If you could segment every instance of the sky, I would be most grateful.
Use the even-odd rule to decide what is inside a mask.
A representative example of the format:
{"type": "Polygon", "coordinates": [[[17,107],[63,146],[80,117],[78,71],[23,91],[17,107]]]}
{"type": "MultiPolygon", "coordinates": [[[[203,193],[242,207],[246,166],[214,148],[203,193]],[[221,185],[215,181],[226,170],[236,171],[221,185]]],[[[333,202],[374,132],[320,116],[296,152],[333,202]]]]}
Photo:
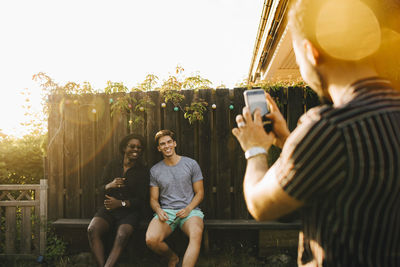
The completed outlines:
{"type": "Polygon", "coordinates": [[[32,80],[32,76],[43,71],[59,84],[64,84],[69,81],[80,83],[87,81],[96,89],[105,89],[107,81],[123,82],[129,89],[144,80],[147,74],[156,74],[162,81],[173,73],[177,65],[183,66],[186,75],[198,73],[212,82],[214,87],[224,84],[230,89],[247,77],[264,0],[115,0],[111,1],[97,0],[66,0],[20,0],[18,1],[0,1],[0,130],[7,135],[20,136],[25,133],[19,124],[25,121],[23,105],[26,97],[21,94],[23,90],[30,92],[33,111],[40,111],[41,88],[38,83],[32,80]]]}

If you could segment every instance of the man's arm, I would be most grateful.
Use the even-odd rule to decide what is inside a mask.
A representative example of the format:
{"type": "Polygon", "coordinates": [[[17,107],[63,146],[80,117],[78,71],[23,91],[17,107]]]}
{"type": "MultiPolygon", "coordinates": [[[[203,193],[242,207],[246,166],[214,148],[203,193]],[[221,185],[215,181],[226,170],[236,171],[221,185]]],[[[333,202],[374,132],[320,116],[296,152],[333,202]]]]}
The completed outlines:
{"type": "Polygon", "coordinates": [[[168,216],[167,215],[162,209],[159,203],[159,187],[154,186],[150,186],[150,205],[153,210],[158,216],[160,221],[164,222],[164,221],[168,220],[168,216]]]}
{"type": "Polygon", "coordinates": [[[199,205],[202,201],[204,197],[204,191],[203,180],[200,180],[193,183],[194,196],[192,200],[189,205],[185,208],[179,211],[178,211],[176,215],[181,218],[184,218],[188,216],[191,211],[199,205]]]}
{"type": "Polygon", "coordinates": [[[267,158],[265,154],[262,154],[248,159],[244,180],[244,194],[248,210],[256,220],[272,220],[280,217],[302,206],[303,202],[297,200],[288,195],[281,187],[278,182],[275,173],[276,164],[274,165],[268,170],[267,158]]]}
{"type": "MultiPolygon", "coordinates": [[[[275,174],[276,164],[268,171],[267,154],[259,154],[251,157],[247,161],[247,166],[244,181],[244,193],[247,206],[250,213],[258,220],[270,220],[275,219],[294,210],[304,204],[303,203],[291,197],[283,190],[279,184],[275,174]]],[[[271,97],[267,94],[267,98],[271,112],[268,116],[273,122],[274,127],[272,132],[268,133],[264,131],[259,109],[254,112],[254,121],[248,107],[243,107],[243,115],[239,115],[235,118],[238,124],[243,126],[231,130],[238,140],[243,150],[246,151],[254,147],[264,148],[266,152],[274,142],[282,147],[289,133],[285,122],[276,104],[271,97]]]]}

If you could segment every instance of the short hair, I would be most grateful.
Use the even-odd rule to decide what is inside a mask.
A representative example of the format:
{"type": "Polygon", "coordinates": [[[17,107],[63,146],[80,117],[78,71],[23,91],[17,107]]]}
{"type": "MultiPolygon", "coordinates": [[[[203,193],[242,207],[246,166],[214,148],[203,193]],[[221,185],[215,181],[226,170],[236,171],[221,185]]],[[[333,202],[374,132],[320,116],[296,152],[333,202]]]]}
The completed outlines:
{"type": "Polygon", "coordinates": [[[317,45],[316,38],[316,21],[317,15],[322,6],[326,1],[324,0],[294,0],[291,4],[290,10],[288,14],[288,23],[294,39],[300,38],[304,38],[309,40],[315,44],[313,45],[317,45]]]}
{"type": "Polygon", "coordinates": [[[124,153],[126,147],[130,140],[135,139],[139,140],[143,149],[145,146],[144,138],[140,135],[134,134],[129,134],[122,139],[119,144],[119,153],[120,151],[121,155],[124,155],[125,151],[124,153]]]}
{"type": "Polygon", "coordinates": [[[172,131],[167,129],[163,129],[163,130],[158,131],[155,136],[155,142],[158,147],[159,143],[159,140],[160,138],[165,136],[169,136],[175,141],[176,141],[175,137],[175,133],[172,131]]]}

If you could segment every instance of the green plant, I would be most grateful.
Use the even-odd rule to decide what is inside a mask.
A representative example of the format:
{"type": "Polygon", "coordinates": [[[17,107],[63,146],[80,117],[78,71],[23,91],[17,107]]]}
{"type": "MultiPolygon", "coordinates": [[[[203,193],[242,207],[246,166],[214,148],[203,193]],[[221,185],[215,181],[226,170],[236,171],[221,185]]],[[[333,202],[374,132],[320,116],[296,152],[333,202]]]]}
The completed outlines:
{"type": "Polygon", "coordinates": [[[117,95],[116,99],[110,102],[111,104],[111,116],[112,116],[116,113],[129,113],[133,103],[137,101],[134,99],[128,94],[127,95],[128,89],[123,83],[122,83],[107,81],[107,85],[105,89],[104,90],[105,94],[112,95],[117,95]]]}
{"type": "Polygon", "coordinates": [[[89,82],[84,82],[83,85],[73,82],[67,82],[64,86],[57,83],[49,76],[45,72],[40,72],[33,75],[33,80],[39,83],[39,84],[42,89],[42,106],[46,121],[47,121],[48,111],[49,106],[48,105],[48,97],[51,95],[59,95],[63,96],[70,95],[79,95],[95,93],[97,92],[91,85],[89,82]]]}
{"type": "Polygon", "coordinates": [[[147,76],[146,74],[145,80],[136,87],[132,88],[132,91],[142,91],[146,92],[147,91],[151,91],[155,89],[158,82],[158,78],[156,75],[152,74],[148,74],[147,76]]]}
{"type": "Polygon", "coordinates": [[[196,89],[194,90],[201,89],[210,89],[212,84],[208,79],[203,78],[198,74],[200,73],[196,73],[194,76],[186,77],[182,84],[182,89],[196,89]]]}
{"type": "Polygon", "coordinates": [[[208,103],[204,101],[201,101],[197,102],[192,102],[190,106],[185,108],[184,118],[188,120],[190,124],[194,123],[196,121],[203,121],[203,114],[206,109],[206,107],[208,104],[208,103]]]}
{"type": "Polygon", "coordinates": [[[46,251],[44,257],[45,261],[49,263],[54,263],[59,260],[65,255],[66,251],[66,243],[58,237],[55,233],[54,229],[51,225],[51,222],[47,222],[46,227],[47,240],[46,245],[46,251]]]}
{"type": "Polygon", "coordinates": [[[141,126],[144,122],[144,116],[143,114],[148,112],[150,110],[150,106],[154,106],[155,104],[154,103],[148,95],[144,95],[142,98],[138,99],[132,98],[132,99],[135,103],[134,107],[132,107],[134,111],[131,115],[129,123],[134,127],[136,127],[141,126]]]}
{"type": "Polygon", "coordinates": [[[44,140],[43,136],[33,135],[27,135],[21,138],[8,137],[0,139],[0,184],[32,184],[39,183],[39,180],[44,176],[43,163],[43,150],[42,145],[44,140]]]}
{"type": "Polygon", "coordinates": [[[164,82],[159,90],[161,91],[164,99],[165,103],[172,102],[174,106],[179,108],[184,114],[184,118],[189,120],[190,125],[196,121],[202,121],[204,112],[208,103],[203,100],[191,102],[190,106],[182,107],[181,104],[185,97],[184,95],[180,93],[180,89],[191,89],[195,90],[204,89],[210,89],[212,84],[209,80],[201,77],[199,73],[185,78],[183,74],[184,70],[181,66],[177,66],[175,71],[176,75],[170,75],[168,79],[164,82]]]}
{"type": "Polygon", "coordinates": [[[167,103],[170,101],[172,102],[174,106],[180,106],[180,103],[184,100],[185,96],[180,93],[176,90],[163,90],[162,93],[165,103],[167,103]]]}

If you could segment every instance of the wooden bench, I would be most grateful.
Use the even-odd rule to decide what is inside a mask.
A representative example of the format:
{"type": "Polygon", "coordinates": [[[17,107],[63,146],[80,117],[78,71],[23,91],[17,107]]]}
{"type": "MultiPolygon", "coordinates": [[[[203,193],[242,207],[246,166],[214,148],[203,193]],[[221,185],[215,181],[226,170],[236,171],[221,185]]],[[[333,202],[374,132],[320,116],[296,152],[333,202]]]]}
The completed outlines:
{"type": "MultiPolygon", "coordinates": [[[[266,249],[272,246],[296,246],[298,233],[301,225],[299,221],[285,223],[273,221],[261,222],[253,220],[246,220],[236,219],[228,220],[224,219],[220,220],[216,219],[208,219],[204,221],[205,228],[204,229],[203,246],[206,253],[210,251],[209,230],[260,230],[259,241],[259,248],[262,250],[266,249]]],[[[74,238],[73,232],[76,230],[80,232],[80,238],[82,238],[82,231],[87,229],[91,219],[59,219],[52,223],[58,233],[62,230],[70,234],[69,237],[74,238]]],[[[149,221],[141,221],[138,229],[144,230],[147,228],[149,221]]],[[[75,243],[85,242],[87,245],[87,236],[83,235],[85,240],[81,239],[82,241],[74,240],[75,243]]],[[[67,242],[73,240],[66,240],[67,242]]]]}

